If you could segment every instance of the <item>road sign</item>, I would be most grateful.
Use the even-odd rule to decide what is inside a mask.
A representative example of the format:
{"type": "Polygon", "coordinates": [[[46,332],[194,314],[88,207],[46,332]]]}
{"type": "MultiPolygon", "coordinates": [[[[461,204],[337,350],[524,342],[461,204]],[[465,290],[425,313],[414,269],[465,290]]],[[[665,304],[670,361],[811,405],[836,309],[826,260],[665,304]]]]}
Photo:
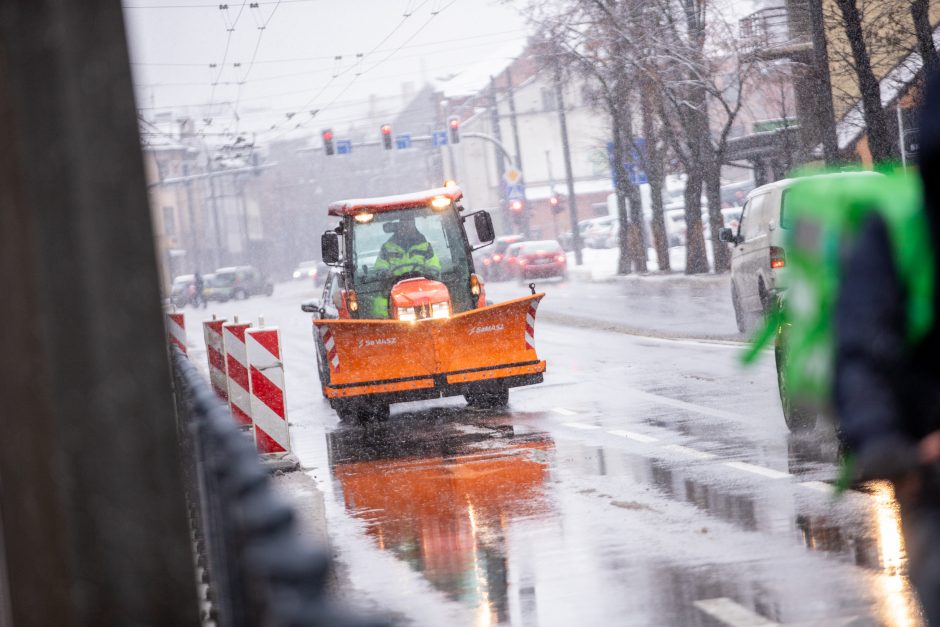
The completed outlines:
{"type": "Polygon", "coordinates": [[[522,173],[517,169],[513,167],[509,167],[504,174],[504,179],[508,186],[520,184],[521,186],[522,178],[522,173]]]}
{"type": "Polygon", "coordinates": [[[351,140],[339,140],[335,142],[336,148],[336,154],[350,154],[352,151],[352,144],[351,140]]]}
{"type": "Polygon", "coordinates": [[[443,130],[436,130],[432,132],[432,146],[443,146],[448,144],[447,136],[447,131],[443,130]]]}
{"type": "Polygon", "coordinates": [[[396,149],[406,149],[411,148],[412,144],[411,134],[403,134],[396,136],[396,149]]]}
{"type": "Polygon", "coordinates": [[[510,200],[525,200],[525,190],[523,184],[521,182],[506,185],[506,197],[510,200]]]}
{"type": "MultiPolygon", "coordinates": [[[[623,164],[624,170],[626,171],[628,180],[634,185],[639,185],[648,183],[647,173],[639,168],[640,156],[637,149],[645,152],[645,138],[635,138],[631,145],[626,147],[628,153],[623,164]]],[[[607,148],[608,158],[611,170],[611,175],[615,189],[617,184],[617,171],[615,167],[613,142],[607,142],[607,148]]]]}

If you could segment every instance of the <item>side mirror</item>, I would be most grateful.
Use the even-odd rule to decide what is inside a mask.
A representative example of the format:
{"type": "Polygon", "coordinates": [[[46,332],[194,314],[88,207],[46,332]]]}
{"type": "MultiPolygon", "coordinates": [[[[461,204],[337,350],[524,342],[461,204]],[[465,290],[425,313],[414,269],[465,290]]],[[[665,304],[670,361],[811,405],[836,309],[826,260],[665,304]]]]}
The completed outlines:
{"type": "Polygon", "coordinates": [[[313,298],[312,300],[308,300],[301,303],[301,311],[308,313],[319,313],[320,309],[318,300],[313,298]]]}
{"type": "Polygon", "coordinates": [[[328,265],[338,265],[339,261],[339,238],[338,234],[332,231],[326,231],[321,236],[321,246],[322,260],[328,265]]]}
{"type": "Polygon", "coordinates": [[[737,243],[733,230],[729,227],[724,227],[719,230],[719,241],[725,243],[729,243],[733,244],[737,243]]]}
{"type": "Polygon", "coordinates": [[[477,237],[481,244],[490,244],[495,238],[495,232],[491,217],[487,211],[481,211],[474,214],[474,225],[477,233],[477,237]]]}

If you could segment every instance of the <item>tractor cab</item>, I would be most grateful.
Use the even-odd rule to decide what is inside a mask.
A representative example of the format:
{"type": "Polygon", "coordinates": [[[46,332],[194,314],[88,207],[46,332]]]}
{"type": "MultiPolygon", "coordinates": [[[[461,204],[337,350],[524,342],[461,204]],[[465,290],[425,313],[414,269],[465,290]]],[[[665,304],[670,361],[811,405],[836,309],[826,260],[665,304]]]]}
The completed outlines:
{"type": "Polygon", "coordinates": [[[415,321],[434,318],[443,318],[485,306],[484,287],[473,266],[472,251],[490,244],[494,237],[491,217],[484,211],[465,214],[460,203],[463,194],[458,187],[453,186],[412,194],[379,198],[340,201],[330,205],[328,214],[341,218],[341,224],[321,236],[325,263],[342,267],[345,286],[342,311],[351,319],[415,321]],[[472,220],[476,244],[471,243],[464,225],[472,220]]]}

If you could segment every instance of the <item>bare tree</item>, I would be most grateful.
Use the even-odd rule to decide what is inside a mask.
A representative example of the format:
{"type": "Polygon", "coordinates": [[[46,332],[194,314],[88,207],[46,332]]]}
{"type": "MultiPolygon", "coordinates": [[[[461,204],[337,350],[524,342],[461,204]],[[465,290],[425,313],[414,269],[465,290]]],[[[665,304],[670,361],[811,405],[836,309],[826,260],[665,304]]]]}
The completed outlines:
{"type": "Polygon", "coordinates": [[[929,16],[930,0],[911,0],[911,14],[918,43],[918,48],[923,60],[924,70],[927,76],[935,73],[940,65],[933,39],[933,30],[929,16]]]}

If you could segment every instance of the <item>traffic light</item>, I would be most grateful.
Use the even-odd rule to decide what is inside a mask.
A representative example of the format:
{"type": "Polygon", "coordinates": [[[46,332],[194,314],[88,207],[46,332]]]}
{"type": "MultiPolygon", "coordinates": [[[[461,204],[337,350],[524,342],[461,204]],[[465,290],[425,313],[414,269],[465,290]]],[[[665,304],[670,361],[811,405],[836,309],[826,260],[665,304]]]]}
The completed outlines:
{"type": "Polygon", "coordinates": [[[549,199],[550,206],[553,213],[558,214],[563,212],[564,208],[558,195],[552,194],[549,199]]]}
{"type": "Polygon", "coordinates": [[[389,124],[385,124],[381,126],[381,133],[384,147],[387,151],[392,149],[392,129],[389,124]]]}
{"type": "Polygon", "coordinates": [[[510,210],[514,213],[521,214],[524,209],[524,201],[518,199],[510,201],[510,210]]]}
{"type": "Polygon", "coordinates": [[[449,120],[450,138],[450,142],[453,144],[459,143],[460,139],[460,134],[459,129],[460,123],[458,117],[451,117],[449,120]]]}
{"type": "Polygon", "coordinates": [[[327,129],[322,131],[322,137],[325,153],[328,157],[329,156],[333,155],[335,151],[333,141],[333,133],[331,129],[327,129]]]}

